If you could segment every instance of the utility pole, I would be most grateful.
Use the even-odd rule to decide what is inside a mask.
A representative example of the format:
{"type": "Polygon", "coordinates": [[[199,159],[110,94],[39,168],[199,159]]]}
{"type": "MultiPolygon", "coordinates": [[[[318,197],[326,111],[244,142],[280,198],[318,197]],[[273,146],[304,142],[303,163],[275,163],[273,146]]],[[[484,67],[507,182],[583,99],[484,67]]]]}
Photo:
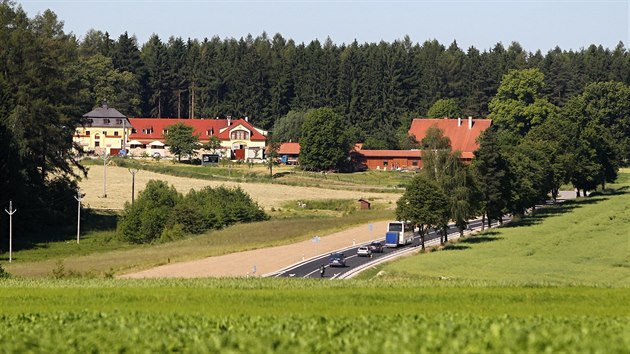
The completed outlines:
{"type": "Polygon", "coordinates": [[[12,215],[18,210],[14,210],[12,206],[12,201],[10,201],[9,210],[5,210],[9,216],[9,263],[13,262],[12,261],[12,215]]]}
{"type": "Polygon", "coordinates": [[[110,156],[107,155],[107,151],[106,149],[101,157],[102,158],[104,162],[104,172],[103,191],[103,198],[105,198],[107,197],[106,190],[106,171],[107,161],[109,160],[110,156]]]}
{"type": "Polygon", "coordinates": [[[129,169],[129,171],[132,175],[132,187],[131,191],[132,197],[131,202],[132,208],[134,204],[135,192],[134,194],[135,182],[135,175],[138,171],[138,169],[129,169]]]}
{"type": "Polygon", "coordinates": [[[77,244],[79,244],[80,236],[80,221],[81,205],[82,197],[80,193],[81,192],[77,192],[77,196],[74,197],[78,202],[77,230],[77,244]]]}

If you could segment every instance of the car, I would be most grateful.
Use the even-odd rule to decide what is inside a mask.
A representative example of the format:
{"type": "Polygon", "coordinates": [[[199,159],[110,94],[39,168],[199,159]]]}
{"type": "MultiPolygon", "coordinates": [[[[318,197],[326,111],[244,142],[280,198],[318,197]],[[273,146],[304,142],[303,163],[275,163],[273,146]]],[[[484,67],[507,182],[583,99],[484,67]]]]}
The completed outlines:
{"type": "Polygon", "coordinates": [[[160,152],[156,152],[158,151],[154,152],[153,151],[152,157],[155,158],[161,158],[161,156],[160,152]]]}
{"type": "Polygon", "coordinates": [[[371,251],[371,252],[378,253],[383,253],[384,251],[384,247],[382,243],[383,242],[375,241],[368,246],[371,251]]]}
{"type": "Polygon", "coordinates": [[[368,246],[362,246],[358,248],[357,252],[357,256],[363,256],[367,257],[371,256],[372,252],[368,246]]]}
{"type": "Polygon", "coordinates": [[[329,266],[332,267],[344,267],[346,266],[345,257],[344,253],[341,253],[337,252],[335,253],[331,253],[329,257],[329,266]]]}

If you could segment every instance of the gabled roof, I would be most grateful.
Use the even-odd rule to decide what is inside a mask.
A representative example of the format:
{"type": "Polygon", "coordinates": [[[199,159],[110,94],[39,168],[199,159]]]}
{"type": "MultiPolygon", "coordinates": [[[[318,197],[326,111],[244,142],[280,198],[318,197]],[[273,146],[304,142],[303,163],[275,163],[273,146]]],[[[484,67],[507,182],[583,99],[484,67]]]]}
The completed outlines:
{"type": "Polygon", "coordinates": [[[259,130],[254,127],[248,122],[242,119],[235,120],[221,119],[188,119],[166,118],[130,118],[129,120],[136,132],[129,135],[131,139],[141,140],[145,142],[164,138],[163,133],[169,127],[178,123],[182,123],[193,128],[193,134],[199,136],[200,141],[208,141],[212,136],[216,136],[221,140],[230,140],[229,132],[240,125],[246,128],[251,132],[251,140],[257,140],[262,141],[266,140],[265,136],[261,134],[259,130]]]}
{"type": "Polygon", "coordinates": [[[300,151],[300,144],[296,142],[285,142],[287,143],[282,143],[279,148],[277,153],[280,155],[299,155],[300,151]]]}
{"type": "Polygon", "coordinates": [[[98,107],[87,113],[82,116],[85,118],[125,118],[127,117],[114,108],[108,107],[107,103],[104,103],[102,107],[98,107]]]}
{"type": "Polygon", "coordinates": [[[419,143],[426,135],[427,130],[431,127],[435,126],[443,131],[444,135],[450,139],[451,145],[453,151],[458,150],[462,152],[462,157],[467,158],[479,147],[476,141],[480,134],[492,125],[492,119],[475,119],[471,118],[453,119],[444,118],[440,119],[416,118],[412,122],[409,134],[414,135],[419,143]]]}
{"type": "Polygon", "coordinates": [[[257,129],[246,120],[244,119],[239,119],[235,120],[231,120],[229,126],[225,125],[228,128],[218,133],[219,139],[224,140],[230,140],[230,133],[234,130],[245,128],[246,130],[250,131],[251,135],[249,140],[256,141],[265,141],[266,137],[257,129]]]}

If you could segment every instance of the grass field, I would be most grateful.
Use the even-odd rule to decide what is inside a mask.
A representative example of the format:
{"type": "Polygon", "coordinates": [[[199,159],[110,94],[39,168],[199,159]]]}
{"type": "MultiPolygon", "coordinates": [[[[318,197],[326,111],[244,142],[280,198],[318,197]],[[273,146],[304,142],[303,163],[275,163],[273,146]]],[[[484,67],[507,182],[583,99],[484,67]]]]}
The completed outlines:
{"type": "Polygon", "coordinates": [[[373,271],[360,280],[340,281],[247,278],[233,279],[160,280],[123,280],[86,278],[42,279],[0,278],[0,339],[3,352],[116,352],[347,353],[627,353],[630,346],[630,287],[629,280],[630,170],[623,170],[615,190],[543,210],[508,227],[502,227],[448,246],[447,250],[408,257],[373,271]]]}
{"type": "MultiPolygon", "coordinates": [[[[51,276],[54,271],[62,271],[73,276],[96,277],[108,276],[117,272],[144,269],[164,264],[168,261],[177,262],[266,247],[288,244],[309,239],[314,234],[326,235],[352,226],[368,223],[375,220],[392,218],[392,211],[384,210],[371,210],[347,214],[343,216],[332,216],[324,214],[320,217],[307,217],[278,219],[252,224],[238,224],[222,230],[214,230],[178,241],[155,245],[132,245],[117,240],[114,230],[96,230],[85,234],[79,245],[72,239],[65,241],[38,244],[34,247],[13,253],[14,262],[9,265],[7,252],[0,255],[0,262],[11,274],[27,277],[42,277],[51,276]]],[[[103,216],[111,219],[116,216],[103,216]]]]}
{"type": "Polygon", "coordinates": [[[420,286],[414,281],[377,282],[351,281],[340,282],[250,278],[250,279],[145,281],[95,280],[28,281],[0,280],[4,290],[0,293],[0,338],[5,352],[139,352],[172,351],[195,352],[298,353],[359,352],[363,353],[470,352],[588,352],[625,353],[630,345],[630,312],[627,306],[630,296],[627,289],[568,287],[561,288],[483,287],[456,287],[437,284],[420,286]]]}
{"type": "Polygon", "coordinates": [[[589,197],[570,201],[560,205],[539,210],[532,216],[504,227],[485,232],[478,236],[472,236],[448,247],[445,251],[423,254],[392,263],[371,271],[366,277],[373,276],[382,270],[388,277],[426,279],[446,278],[451,281],[466,280],[490,282],[500,284],[512,283],[566,285],[630,286],[630,174],[624,169],[617,184],[609,186],[616,190],[609,193],[597,193],[589,197]]]}

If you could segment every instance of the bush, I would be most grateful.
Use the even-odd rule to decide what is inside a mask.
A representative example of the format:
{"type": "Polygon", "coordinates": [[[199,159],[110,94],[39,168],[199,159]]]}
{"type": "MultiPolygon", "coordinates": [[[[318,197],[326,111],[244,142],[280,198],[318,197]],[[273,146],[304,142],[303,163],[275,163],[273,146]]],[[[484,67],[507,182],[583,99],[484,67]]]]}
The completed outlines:
{"type": "Polygon", "coordinates": [[[182,196],[171,186],[169,189],[167,182],[152,180],[147,183],[146,187],[138,196],[134,205],[126,203],[122,218],[118,225],[118,232],[122,239],[128,242],[135,243],[147,243],[156,240],[162,233],[165,227],[173,209],[182,196]]]}
{"type": "Polygon", "coordinates": [[[0,279],[7,279],[11,277],[10,273],[9,273],[3,268],[1,264],[0,265],[0,279]]]}
{"type": "Polygon", "coordinates": [[[259,205],[246,193],[240,188],[234,188],[220,187],[216,188],[206,187],[199,191],[192,190],[183,198],[173,187],[169,188],[166,182],[151,180],[139,195],[133,207],[127,203],[118,227],[119,236],[127,242],[136,243],[147,243],[157,241],[167,241],[181,238],[186,234],[197,234],[209,229],[218,229],[239,222],[249,222],[267,220],[269,217],[259,205]]]}

